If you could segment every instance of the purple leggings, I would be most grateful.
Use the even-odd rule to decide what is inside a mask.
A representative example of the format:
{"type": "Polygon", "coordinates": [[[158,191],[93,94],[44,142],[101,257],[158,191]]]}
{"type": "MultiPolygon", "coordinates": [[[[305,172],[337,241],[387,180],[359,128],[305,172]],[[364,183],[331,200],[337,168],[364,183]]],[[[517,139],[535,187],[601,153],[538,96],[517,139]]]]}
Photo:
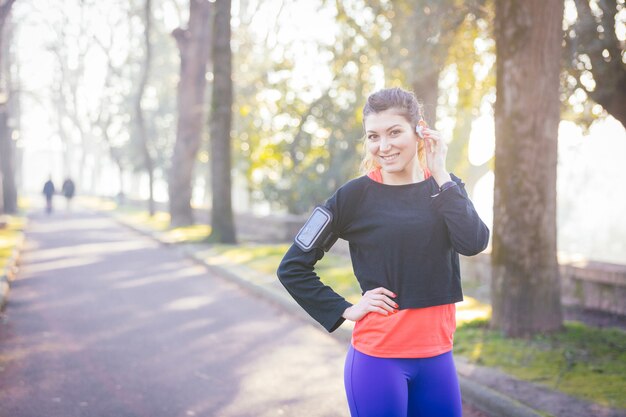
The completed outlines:
{"type": "Polygon", "coordinates": [[[344,377],[351,417],[462,417],[461,396],[452,351],[430,358],[378,358],[361,353],[350,346],[346,359],[344,377]]]}

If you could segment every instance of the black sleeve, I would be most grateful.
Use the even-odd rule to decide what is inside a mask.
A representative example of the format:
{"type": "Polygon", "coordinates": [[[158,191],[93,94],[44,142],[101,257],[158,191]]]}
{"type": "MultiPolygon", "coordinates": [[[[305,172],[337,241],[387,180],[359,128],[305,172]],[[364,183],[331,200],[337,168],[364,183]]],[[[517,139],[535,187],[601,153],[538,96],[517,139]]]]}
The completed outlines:
{"type": "Polygon", "coordinates": [[[314,271],[314,266],[324,255],[324,250],[317,248],[305,253],[293,243],[278,267],[277,274],[280,281],[290,294],[305,311],[325,328],[328,332],[332,332],[340,326],[345,320],[342,315],[345,310],[352,305],[328,286],[323,284],[318,276],[314,271]]]}
{"type": "MultiPolygon", "coordinates": [[[[342,315],[346,308],[352,305],[328,286],[322,283],[319,276],[314,272],[314,266],[324,255],[324,251],[319,248],[315,248],[308,252],[304,252],[297,245],[293,244],[284,256],[277,270],[277,275],[280,281],[290,294],[303,309],[329,332],[336,330],[345,320],[342,315]]],[[[327,201],[325,205],[333,214],[333,228],[338,235],[339,210],[336,205],[336,194],[327,201]]]]}
{"type": "Polygon", "coordinates": [[[460,254],[467,256],[475,255],[483,251],[487,246],[489,239],[489,230],[477,213],[465,189],[465,185],[458,177],[451,175],[452,179],[457,183],[457,186],[447,189],[431,199],[433,206],[437,211],[443,215],[453,247],[460,254]]]}

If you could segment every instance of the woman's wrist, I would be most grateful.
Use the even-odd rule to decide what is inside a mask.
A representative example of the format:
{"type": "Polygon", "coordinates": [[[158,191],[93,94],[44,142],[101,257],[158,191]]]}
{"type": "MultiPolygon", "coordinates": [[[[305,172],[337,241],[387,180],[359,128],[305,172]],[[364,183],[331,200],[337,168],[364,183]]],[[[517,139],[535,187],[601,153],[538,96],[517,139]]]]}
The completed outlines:
{"type": "Polygon", "coordinates": [[[449,173],[445,171],[444,171],[436,173],[432,173],[432,175],[436,182],[438,186],[439,187],[440,187],[447,182],[453,181],[449,173]]]}
{"type": "Polygon", "coordinates": [[[343,318],[347,320],[351,320],[348,318],[349,314],[349,313],[353,306],[350,306],[345,309],[342,315],[343,318]]]}

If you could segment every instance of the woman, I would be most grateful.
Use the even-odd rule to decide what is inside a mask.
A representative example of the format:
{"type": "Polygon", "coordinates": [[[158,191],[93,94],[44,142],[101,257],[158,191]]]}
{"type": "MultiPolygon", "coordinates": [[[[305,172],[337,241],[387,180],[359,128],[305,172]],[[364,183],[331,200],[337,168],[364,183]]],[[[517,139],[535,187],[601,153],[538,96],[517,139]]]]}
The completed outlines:
{"type": "Polygon", "coordinates": [[[453,335],[456,327],[454,303],[462,301],[458,253],[468,256],[477,254],[487,247],[489,231],[476,212],[464,188],[463,181],[446,171],[447,146],[437,131],[428,128],[421,118],[421,108],[413,94],[398,88],[382,90],[371,95],[363,109],[366,155],[363,164],[367,174],[346,183],[320,207],[315,210],[285,255],[278,269],[279,279],[296,301],[315,319],[331,333],[347,319],[356,322],[345,366],[345,386],[352,416],[423,416],[444,417],[461,416],[461,397],[452,355],[453,335]],[[353,305],[320,281],[313,267],[339,236],[348,241],[355,275],[363,291],[360,301],[353,305]]]}

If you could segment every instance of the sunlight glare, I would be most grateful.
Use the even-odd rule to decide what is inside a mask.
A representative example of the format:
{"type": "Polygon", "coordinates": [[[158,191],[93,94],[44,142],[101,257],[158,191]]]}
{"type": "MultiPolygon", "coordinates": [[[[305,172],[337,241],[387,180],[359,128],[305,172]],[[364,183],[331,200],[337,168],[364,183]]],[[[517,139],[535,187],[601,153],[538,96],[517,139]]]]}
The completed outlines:
{"type": "Polygon", "coordinates": [[[215,301],[215,298],[210,296],[197,296],[195,297],[188,297],[179,299],[169,303],[166,307],[167,310],[181,311],[186,310],[195,310],[210,304],[215,301]]]}
{"type": "Polygon", "coordinates": [[[482,115],[473,122],[470,135],[468,157],[471,164],[475,166],[483,165],[493,157],[495,152],[495,128],[493,116],[482,115]]]}

